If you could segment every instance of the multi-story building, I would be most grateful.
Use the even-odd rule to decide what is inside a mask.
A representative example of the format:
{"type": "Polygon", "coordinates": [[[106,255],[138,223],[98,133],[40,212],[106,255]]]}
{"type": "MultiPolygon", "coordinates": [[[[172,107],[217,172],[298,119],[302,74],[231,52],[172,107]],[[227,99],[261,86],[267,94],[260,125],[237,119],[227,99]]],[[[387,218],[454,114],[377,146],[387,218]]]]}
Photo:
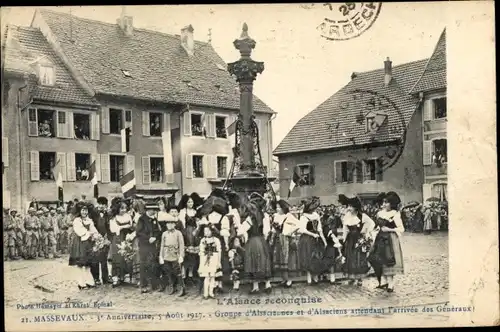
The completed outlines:
{"type": "Polygon", "coordinates": [[[279,160],[280,196],[286,197],[294,172],[300,180],[299,185],[292,192],[290,201],[297,201],[302,197],[319,196],[324,203],[337,203],[338,194],[356,195],[367,202],[376,198],[379,193],[393,190],[399,193],[404,202],[414,200],[421,201],[442,191],[439,186],[446,180],[446,150],[445,129],[446,99],[442,99],[446,85],[445,36],[444,30],[431,58],[393,66],[389,59],[385,60],[383,69],[353,74],[349,83],[304,117],[296,124],[274,151],[279,160]],[[432,184],[435,188],[433,193],[428,189],[432,184]],[[442,160],[438,166],[435,160],[442,160]]]}
{"type": "MultiPolygon", "coordinates": [[[[226,129],[236,118],[239,107],[239,93],[236,83],[226,70],[226,65],[210,44],[194,40],[192,25],[184,28],[179,35],[169,35],[155,31],[133,28],[132,17],[122,14],[116,24],[112,24],[80,18],[67,14],[46,10],[36,10],[30,27],[7,27],[5,44],[5,62],[1,69],[7,74],[2,83],[3,101],[2,105],[4,180],[4,193],[10,196],[11,205],[20,208],[33,199],[52,202],[58,199],[53,169],[61,169],[65,200],[92,194],[88,171],[90,164],[95,161],[100,194],[109,197],[121,194],[120,178],[134,169],[138,193],[150,196],[190,193],[195,190],[204,196],[226,179],[232,160],[232,141],[226,129]],[[131,128],[129,152],[123,152],[121,133],[123,128],[131,128]]],[[[254,109],[260,130],[263,159],[266,166],[272,159],[271,120],[274,112],[255,96],[254,109]]]]}
{"type": "Polygon", "coordinates": [[[428,62],[422,75],[411,90],[411,93],[423,99],[423,117],[422,121],[423,135],[423,155],[424,181],[422,186],[423,196],[424,200],[433,197],[439,198],[441,200],[447,200],[447,107],[447,97],[446,90],[447,86],[446,57],[446,31],[443,31],[432,55],[428,62]]]}

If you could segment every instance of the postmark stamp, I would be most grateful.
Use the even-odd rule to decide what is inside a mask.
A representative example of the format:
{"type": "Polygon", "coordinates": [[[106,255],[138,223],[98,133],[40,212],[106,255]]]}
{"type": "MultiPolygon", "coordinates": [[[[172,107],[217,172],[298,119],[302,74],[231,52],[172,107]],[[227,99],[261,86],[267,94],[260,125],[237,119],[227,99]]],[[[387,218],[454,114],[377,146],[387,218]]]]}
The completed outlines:
{"type": "Polygon", "coordinates": [[[362,2],[360,3],[350,2],[344,3],[323,3],[322,6],[327,12],[326,16],[321,24],[317,28],[320,32],[321,36],[328,40],[337,41],[349,40],[357,37],[361,35],[369,29],[377,19],[382,6],[382,2],[362,2]]]}

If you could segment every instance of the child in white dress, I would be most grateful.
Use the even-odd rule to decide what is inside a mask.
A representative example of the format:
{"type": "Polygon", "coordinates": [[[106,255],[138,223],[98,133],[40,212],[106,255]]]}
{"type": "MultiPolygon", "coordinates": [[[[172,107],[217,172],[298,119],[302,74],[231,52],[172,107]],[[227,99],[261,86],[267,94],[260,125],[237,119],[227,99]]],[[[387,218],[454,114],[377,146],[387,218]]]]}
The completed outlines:
{"type": "Polygon", "coordinates": [[[204,298],[215,298],[214,293],[214,289],[216,285],[215,276],[216,278],[216,273],[221,267],[221,245],[220,241],[217,237],[213,236],[211,228],[207,225],[202,225],[203,237],[200,242],[200,264],[198,270],[200,277],[204,277],[204,298]]]}

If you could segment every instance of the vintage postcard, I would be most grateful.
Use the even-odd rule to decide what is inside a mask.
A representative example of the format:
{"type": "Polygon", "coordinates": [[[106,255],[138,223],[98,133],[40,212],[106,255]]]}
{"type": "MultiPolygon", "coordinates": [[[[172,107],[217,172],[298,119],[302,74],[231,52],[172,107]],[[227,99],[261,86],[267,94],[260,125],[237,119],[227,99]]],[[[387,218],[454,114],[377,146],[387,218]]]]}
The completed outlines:
{"type": "Polygon", "coordinates": [[[190,330],[285,329],[296,328],[497,326],[499,322],[498,235],[494,5],[492,1],[458,2],[375,2],[280,4],[44,7],[1,7],[3,229],[5,330],[9,331],[190,330]]]}

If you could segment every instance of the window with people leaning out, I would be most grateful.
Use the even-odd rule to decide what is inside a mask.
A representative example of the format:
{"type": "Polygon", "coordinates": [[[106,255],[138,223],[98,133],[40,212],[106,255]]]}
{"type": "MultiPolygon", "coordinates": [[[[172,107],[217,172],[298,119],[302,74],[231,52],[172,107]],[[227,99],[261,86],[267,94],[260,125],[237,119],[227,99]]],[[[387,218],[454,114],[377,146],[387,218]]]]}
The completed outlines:
{"type": "Polygon", "coordinates": [[[150,157],[150,166],[151,182],[160,182],[160,183],[164,182],[164,161],[163,157],[150,157]]]}
{"type": "MultiPolygon", "coordinates": [[[[86,140],[90,139],[90,115],[88,114],[74,113],[73,115],[74,133],[74,138],[77,139],[82,139],[86,140]]],[[[58,120],[61,121],[61,119],[58,120]]]]}
{"type": "Polygon", "coordinates": [[[447,140],[445,139],[437,139],[433,141],[432,163],[439,166],[442,164],[447,163],[447,140]]]}
{"type": "Polygon", "coordinates": [[[446,101],[447,101],[446,97],[442,97],[444,98],[439,98],[433,99],[434,115],[433,113],[434,119],[443,119],[447,117],[447,108],[446,101]]]}
{"type": "Polygon", "coordinates": [[[79,181],[88,181],[90,176],[89,172],[90,162],[90,154],[85,154],[75,153],[75,160],[76,176],[76,180],[79,181]]]}
{"type": "Polygon", "coordinates": [[[299,181],[298,185],[313,185],[315,184],[314,175],[314,166],[310,164],[303,164],[301,165],[297,165],[295,171],[299,177],[299,181]]]}
{"type": "Polygon", "coordinates": [[[156,113],[150,112],[149,114],[150,132],[150,136],[155,137],[161,137],[162,129],[162,114],[160,113],[156,113]]]}
{"type": "Polygon", "coordinates": [[[192,136],[202,136],[204,135],[203,131],[202,116],[201,114],[192,113],[191,116],[191,132],[192,136]]]}
{"type": "Polygon", "coordinates": [[[52,110],[34,109],[29,109],[29,120],[30,124],[35,123],[38,128],[38,136],[41,137],[52,137],[50,138],[56,137],[56,112],[52,110]]]}
{"type": "Polygon", "coordinates": [[[379,182],[383,181],[383,173],[380,171],[381,167],[379,159],[363,159],[365,160],[351,161],[341,161],[335,162],[335,169],[336,183],[348,183],[379,182]]]}
{"type": "Polygon", "coordinates": [[[40,180],[55,180],[54,171],[56,157],[56,153],[54,152],[39,152],[39,168],[40,180]]]}
{"type": "Polygon", "coordinates": [[[128,122],[129,126],[132,121],[132,112],[129,110],[116,109],[110,108],[109,111],[109,124],[110,134],[121,134],[121,130],[125,128],[128,122]]]}
{"type": "Polygon", "coordinates": [[[124,176],[124,166],[125,158],[124,156],[116,155],[110,155],[110,181],[113,182],[119,182],[122,177],[124,176]]]}

